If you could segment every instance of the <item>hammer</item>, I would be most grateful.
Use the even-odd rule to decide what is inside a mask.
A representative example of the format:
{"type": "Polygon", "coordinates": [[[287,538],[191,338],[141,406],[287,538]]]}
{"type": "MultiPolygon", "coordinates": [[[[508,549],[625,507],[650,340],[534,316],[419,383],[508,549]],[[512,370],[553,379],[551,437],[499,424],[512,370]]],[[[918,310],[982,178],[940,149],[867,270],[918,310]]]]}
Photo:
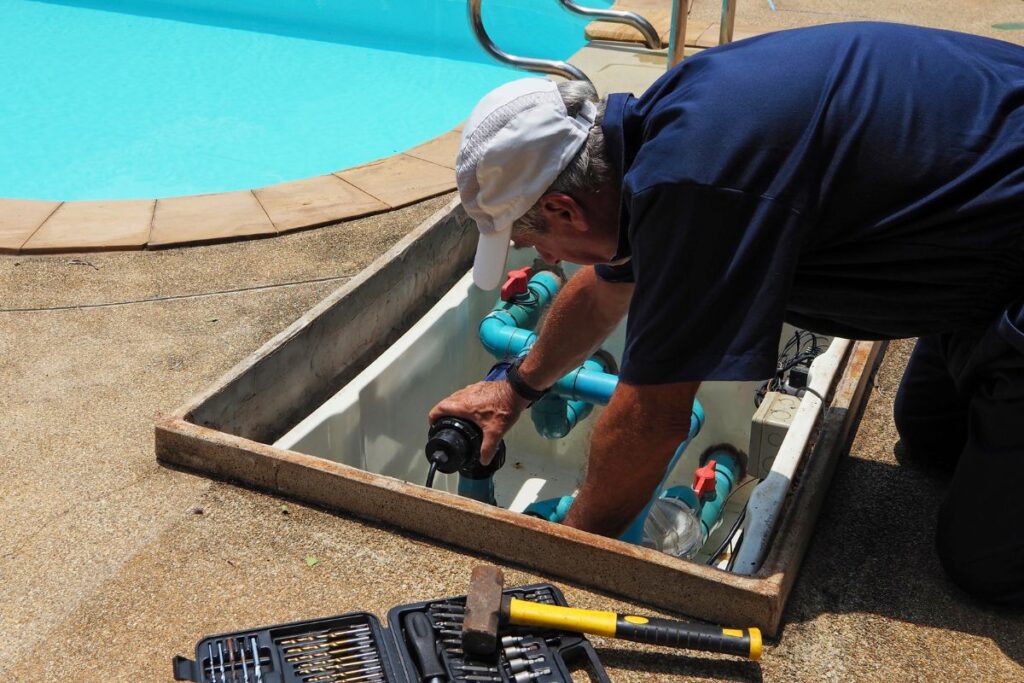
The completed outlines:
{"type": "Polygon", "coordinates": [[[499,627],[507,625],[535,626],[623,639],[644,643],[741,656],[758,661],[763,650],[760,629],[730,629],[709,625],[536,603],[503,595],[504,578],[501,569],[491,566],[477,566],[472,571],[463,624],[462,640],[464,652],[484,656],[493,656],[497,648],[499,627]]]}

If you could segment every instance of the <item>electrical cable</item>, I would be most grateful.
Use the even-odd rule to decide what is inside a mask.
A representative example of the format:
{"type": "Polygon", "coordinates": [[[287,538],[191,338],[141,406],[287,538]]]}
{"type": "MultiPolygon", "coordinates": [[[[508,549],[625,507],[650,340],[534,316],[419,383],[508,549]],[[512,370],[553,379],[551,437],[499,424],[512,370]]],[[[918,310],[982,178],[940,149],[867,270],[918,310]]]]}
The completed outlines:
{"type": "MultiPolygon", "coordinates": [[[[709,558],[706,564],[713,565],[715,560],[726,548],[736,532],[745,517],[746,511],[746,504],[737,517],[729,531],[718,548],[709,558]]],[[[750,484],[759,481],[752,476],[730,493],[722,507],[728,504],[729,500],[741,490],[750,484]]]]}
{"type": "Polygon", "coordinates": [[[808,393],[816,397],[823,403],[825,403],[825,397],[819,392],[809,387],[804,387],[799,391],[797,395],[802,398],[804,394],[808,393]]]}
{"type": "Polygon", "coordinates": [[[0,309],[0,313],[18,313],[75,310],[114,307],[139,304],[200,298],[247,292],[257,291],[327,282],[352,278],[353,274],[340,275],[277,283],[273,283],[206,292],[176,295],[167,295],[141,299],[109,302],[63,305],[48,307],[7,308],[0,309]]]}
{"type": "MultiPolygon", "coordinates": [[[[732,551],[728,560],[726,564],[725,571],[730,572],[732,571],[738,552],[737,552],[742,543],[744,539],[742,537],[739,543],[732,551]]],[[[745,507],[744,510],[743,517],[745,517],[746,509],[745,507]]]]}
{"type": "Polygon", "coordinates": [[[759,387],[755,393],[754,401],[755,407],[759,407],[765,396],[769,391],[782,391],[793,395],[794,389],[787,384],[787,378],[789,371],[796,367],[801,366],[809,368],[814,359],[827,349],[824,345],[825,337],[805,330],[795,329],[793,334],[784,346],[777,359],[777,366],[774,376],[759,387]]]}

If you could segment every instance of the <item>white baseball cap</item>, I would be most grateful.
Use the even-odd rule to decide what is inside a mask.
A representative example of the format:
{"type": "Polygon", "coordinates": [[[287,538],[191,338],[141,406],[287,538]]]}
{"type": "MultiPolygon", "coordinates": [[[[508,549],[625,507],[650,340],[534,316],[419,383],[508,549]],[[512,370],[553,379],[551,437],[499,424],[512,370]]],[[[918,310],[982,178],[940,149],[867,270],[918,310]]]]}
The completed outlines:
{"type": "Polygon", "coordinates": [[[485,290],[495,289],[503,279],[513,222],[527,213],[553,183],[583,146],[595,121],[597,110],[593,102],[586,101],[576,117],[569,116],[556,84],[546,78],[524,78],[502,85],[482,98],[464,125],[456,167],[457,183],[462,203],[467,213],[476,223],[480,234],[473,268],[474,284],[485,290]]]}

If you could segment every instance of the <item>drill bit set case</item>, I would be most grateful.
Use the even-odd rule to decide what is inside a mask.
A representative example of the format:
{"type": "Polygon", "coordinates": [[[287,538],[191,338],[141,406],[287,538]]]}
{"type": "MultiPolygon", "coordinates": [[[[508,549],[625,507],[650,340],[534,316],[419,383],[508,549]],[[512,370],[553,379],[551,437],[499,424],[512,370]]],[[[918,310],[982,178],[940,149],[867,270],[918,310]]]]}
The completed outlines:
{"type": "MultiPolygon", "coordinates": [[[[465,610],[465,596],[398,606],[389,610],[386,629],[373,614],[356,612],[333,617],[282,624],[205,637],[197,643],[194,661],[177,655],[173,661],[174,680],[207,683],[572,683],[571,670],[586,671],[595,683],[611,683],[591,643],[583,635],[547,629],[513,626],[502,627],[498,651],[488,659],[464,654],[461,643],[461,626],[465,610]]],[[[568,606],[560,590],[549,583],[503,590],[507,596],[536,602],[568,606]]]]}

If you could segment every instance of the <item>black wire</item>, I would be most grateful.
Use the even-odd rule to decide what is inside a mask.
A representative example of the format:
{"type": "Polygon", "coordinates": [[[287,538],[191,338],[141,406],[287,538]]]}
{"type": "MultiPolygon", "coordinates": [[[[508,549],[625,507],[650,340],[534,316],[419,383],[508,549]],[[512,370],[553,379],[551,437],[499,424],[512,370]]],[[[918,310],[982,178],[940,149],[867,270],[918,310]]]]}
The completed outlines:
{"type": "Polygon", "coordinates": [[[433,484],[435,476],[437,469],[437,463],[431,462],[428,473],[425,485],[428,488],[433,488],[433,484]]]}
{"type": "MultiPolygon", "coordinates": [[[[739,547],[740,547],[745,539],[741,537],[739,544],[735,547],[730,555],[729,559],[726,564],[725,571],[731,572],[734,566],[735,561],[738,554],[739,547]]],[[[742,516],[745,517],[746,509],[745,507],[744,512],[742,516]]]]}
{"type": "Polygon", "coordinates": [[[762,384],[755,393],[754,401],[755,407],[759,407],[768,391],[778,391],[784,386],[787,373],[794,368],[800,366],[805,366],[809,368],[814,359],[824,351],[823,338],[816,334],[805,330],[795,329],[792,335],[783,348],[777,359],[777,368],[774,376],[762,384]]]}
{"type": "Polygon", "coordinates": [[[814,390],[809,387],[803,387],[798,393],[798,397],[802,398],[805,393],[809,393],[819,399],[823,404],[825,401],[825,397],[820,393],[814,390]]]}
{"type": "MultiPolygon", "coordinates": [[[[714,564],[714,559],[720,555],[729,543],[745,516],[746,512],[746,505],[745,505],[717,550],[709,558],[707,562],[708,566],[714,564]]],[[[752,477],[731,491],[722,506],[723,510],[731,498],[744,488],[750,484],[759,481],[752,477]]]]}

